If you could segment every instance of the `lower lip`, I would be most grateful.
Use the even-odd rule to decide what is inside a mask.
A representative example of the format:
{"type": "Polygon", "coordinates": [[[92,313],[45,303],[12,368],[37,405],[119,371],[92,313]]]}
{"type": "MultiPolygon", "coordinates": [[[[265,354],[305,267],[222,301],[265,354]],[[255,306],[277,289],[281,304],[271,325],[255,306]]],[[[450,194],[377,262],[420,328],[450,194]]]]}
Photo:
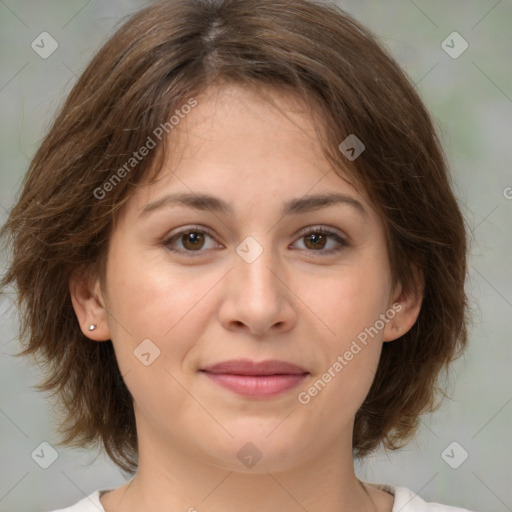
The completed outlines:
{"type": "Polygon", "coordinates": [[[269,398],[281,394],[294,388],[300,384],[308,374],[266,375],[268,376],[254,376],[227,374],[214,374],[205,372],[208,377],[221,386],[245,397],[258,398],[269,398]]]}

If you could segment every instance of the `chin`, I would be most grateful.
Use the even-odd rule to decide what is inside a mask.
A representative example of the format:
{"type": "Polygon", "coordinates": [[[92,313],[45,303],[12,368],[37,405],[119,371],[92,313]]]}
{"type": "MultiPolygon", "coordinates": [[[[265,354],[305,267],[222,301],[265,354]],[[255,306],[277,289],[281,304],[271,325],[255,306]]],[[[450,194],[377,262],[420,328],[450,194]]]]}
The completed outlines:
{"type": "Polygon", "coordinates": [[[227,470],[250,474],[283,471],[294,467],[304,459],[305,451],[297,447],[306,444],[311,444],[301,435],[290,435],[289,429],[284,428],[284,424],[279,425],[282,418],[278,421],[271,421],[253,420],[252,425],[246,422],[245,426],[235,432],[227,428],[235,437],[227,439],[213,451],[209,445],[209,455],[215,460],[214,464],[227,470]]]}

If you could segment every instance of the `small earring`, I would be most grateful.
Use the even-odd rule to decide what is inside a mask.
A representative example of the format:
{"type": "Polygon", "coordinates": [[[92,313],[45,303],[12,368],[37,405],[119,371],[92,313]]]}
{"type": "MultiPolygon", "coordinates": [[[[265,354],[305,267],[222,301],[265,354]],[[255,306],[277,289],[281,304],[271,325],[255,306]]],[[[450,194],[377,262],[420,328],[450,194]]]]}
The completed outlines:
{"type": "Polygon", "coordinates": [[[89,331],[91,331],[95,330],[97,326],[95,325],[97,324],[91,324],[88,328],[89,331]]]}

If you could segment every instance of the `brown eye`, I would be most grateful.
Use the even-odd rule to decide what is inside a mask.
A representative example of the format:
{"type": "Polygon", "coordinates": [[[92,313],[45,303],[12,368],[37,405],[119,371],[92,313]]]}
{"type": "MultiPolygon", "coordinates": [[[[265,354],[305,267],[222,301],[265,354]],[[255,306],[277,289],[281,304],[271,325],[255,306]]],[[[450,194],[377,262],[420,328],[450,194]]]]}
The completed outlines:
{"type": "Polygon", "coordinates": [[[343,238],[336,232],[323,227],[316,227],[312,228],[309,228],[301,234],[300,241],[304,240],[305,250],[310,253],[319,253],[314,256],[327,256],[342,250],[350,245],[348,241],[343,238]]]}
{"type": "Polygon", "coordinates": [[[194,257],[195,256],[200,256],[205,253],[209,249],[219,247],[215,242],[212,235],[200,228],[190,228],[182,230],[167,238],[163,243],[164,246],[171,251],[176,253],[194,257]],[[212,240],[208,248],[208,238],[212,240]]]}
{"type": "Polygon", "coordinates": [[[322,233],[313,233],[303,237],[307,242],[304,244],[310,249],[322,249],[325,247],[327,240],[327,236],[322,233]]]}
{"type": "Polygon", "coordinates": [[[194,250],[201,249],[204,244],[204,233],[192,231],[181,235],[181,240],[184,248],[188,250],[194,250]]]}

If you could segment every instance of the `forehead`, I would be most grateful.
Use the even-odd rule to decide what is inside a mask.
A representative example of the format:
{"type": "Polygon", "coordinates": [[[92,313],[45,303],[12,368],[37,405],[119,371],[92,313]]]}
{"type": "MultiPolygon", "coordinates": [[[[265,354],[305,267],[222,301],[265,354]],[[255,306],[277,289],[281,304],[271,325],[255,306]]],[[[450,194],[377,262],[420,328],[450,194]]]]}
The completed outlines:
{"type": "Polygon", "coordinates": [[[312,165],[323,157],[319,141],[319,122],[315,123],[315,112],[292,90],[265,86],[251,87],[247,85],[228,83],[210,87],[196,97],[197,105],[169,134],[169,142],[172,149],[167,165],[177,164],[178,159],[194,157],[215,157],[219,158],[221,154],[230,160],[237,158],[249,162],[251,156],[272,158],[276,158],[286,153],[289,159],[311,161],[312,165]]]}
{"type": "Polygon", "coordinates": [[[347,169],[334,168],[324,154],[321,141],[324,129],[313,110],[296,94],[289,90],[264,87],[256,89],[236,84],[224,84],[207,89],[195,97],[197,105],[184,115],[168,135],[166,159],[154,183],[147,183],[139,189],[133,198],[132,207],[139,214],[147,204],[166,191],[201,194],[207,191],[212,195],[224,197],[235,203],[250,201],[261,208],[262,202],[280,202],[306,195],[334,192],[349,194],[367,205],[367,210],[372,208],[362,188],[352,186],[353,180],[347,169]]]}

